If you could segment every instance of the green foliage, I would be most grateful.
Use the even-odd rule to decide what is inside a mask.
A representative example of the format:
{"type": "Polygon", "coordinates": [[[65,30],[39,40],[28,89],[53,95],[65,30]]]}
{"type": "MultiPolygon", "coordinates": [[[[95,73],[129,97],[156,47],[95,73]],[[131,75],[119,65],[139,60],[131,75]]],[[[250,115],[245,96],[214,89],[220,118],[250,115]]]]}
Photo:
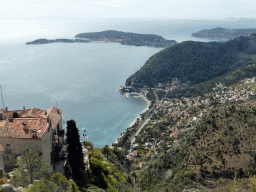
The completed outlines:
{"type": "Polygon", "coordinates": [[[126,85],[130,85],[131,83],[139,85],[145,85],[152,87],[159,82],[164,83],[171,82],[174,77],[178,78],[181,83],[187,84],[187,86],[168,92],[168,97],[173,98],[188,97],[201,95],[212,90],[218,81],[228,86],[234,84],[243,79],[255,76],[256,74],[255,60],[255,48],[256,44],[255,39],[248,37],[240,37],[223,43],[217,42],[207,42],[209,43],[187,41],[165,49],[154,55],[148,60],[142,68],[126,80],[126,85]]]}
{"type": "Polygon", "coordinates": [[[86,148],[90,146],[91,146],[91,149],[93,149],[93,144],[89,141],[84,141],[84,147],[86,148]]]}
{"type": "Polygon", "coordinates": [[[51,177],[46,179],[42,179],[34,183],[31,187],[28,187],[24,190],[27,192],[39,192],[43,191],[48,192],[61,192],[59,191],[66,192],[79,192],[78,186],[77,186],[75,182],[68,181],[66,177],[63,175],[59,173],[54,173],[51,177]]]}
{"type": "Polygon", "coordinates": [[[19,168],[15,168],[13,172],[14,172],[13,183],[24,187],[28,185],[29,184],[33,183],[34,180],[36,180],[49,177],[50,174],[48,168],[45,164],[45,163],[41,158],[37,152],[33,151],[28,148],[25,148],[22,153],[22,157],[21,155],[16,164],[19,168]]]}
{"type": "Polygon", "coordinates": [[[108,184],[107,177],[109,173],[108,169],[106,168],[106,164],[103,164],[102,161],[99,160],[94,158],[90,158],[90,170],[89,168],[90,183],[99,187],[105,189],[108,187],[107,182],[108,184]]]}
{"type": "Polygon", "coordinates": [[[72,170],[72,172],[74,179],[79,187],[86,187],[86,186],[88,183],[88,179],[85,170],[84,156],[82,152],[82,146],[79,139],[80,138],[79,133],[74,120],[72,119],[69,121],[67,121],[67,134],[66,132],[67,140],[66,138],[67,146],[67,159],[70,166],[72,170]]]}
{"type": "Polygon", "coordinates": [[[51,192],[49,188],[46,183],[42,180],[35,182],[35,184],[28,189],[27,192],[51,192]]]}
{"type": "Polygon", "coordinates": [[[58,190],[62,191],[65,190],[69,190],[67,189],[71,188],[71,184],[67,179],[65,176],[60,173],[54,173],[51,177],[52,182],[54,183],[58,186],[58,190]]]}
{"type": "Polygon", "coordinates": [[[151,89],[147,94],[146,96],[148,100],[152,101],[156,100],[156,97],[153,91],[151,89]]]}
{"type": "Polygon", "coordinates": [[[109,147],[107,146],[109,145],[105,145],[102,149],[101,152],[102,150],[102,154],[107,155],[107,157],[110,151],[109,147]]]}

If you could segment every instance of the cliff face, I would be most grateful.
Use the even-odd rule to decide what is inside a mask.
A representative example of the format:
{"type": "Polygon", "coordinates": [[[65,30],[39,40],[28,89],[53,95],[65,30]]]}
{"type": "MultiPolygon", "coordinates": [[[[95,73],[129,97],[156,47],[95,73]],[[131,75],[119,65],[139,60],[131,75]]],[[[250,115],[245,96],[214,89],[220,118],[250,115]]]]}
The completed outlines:
{"type": "Polygon", "coordinates": [[[230,29],[218,27],[219,28],[215,28],[206,30],[202,30],[192,34],[193,37],[202,38],[222,40],[234,38],[240,36],[247,36],[255,32],[256,32],[256,29],[230,29]]]}

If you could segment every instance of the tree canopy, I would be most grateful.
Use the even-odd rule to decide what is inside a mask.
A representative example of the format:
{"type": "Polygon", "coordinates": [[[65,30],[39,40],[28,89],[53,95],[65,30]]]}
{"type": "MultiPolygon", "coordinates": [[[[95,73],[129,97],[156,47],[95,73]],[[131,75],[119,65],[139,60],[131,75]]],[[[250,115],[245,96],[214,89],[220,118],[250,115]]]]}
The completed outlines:
{"type": "Polygon", "coordinates": [[[18,159],[16,166],[18,166],[18,167],[14,169],[14,182],[19,185],[22,186],[26,186],[29,184],[31,184],[36,180],[49,177],[50,173],[48,169],[48,167],[36,151],[34,151],[28,148],[25,148],[22,153],[22,154],[18,159]]]}
{"type": "Polygon", "coordinates": [[[66,137],[67,145],[67,157],[68,163],[70,166],[72,170],[72,175],[74,179],[79,187],[86,187],[88,180],[87,174],[85,170],[84,155],[82,152],[82,146],[80,142],[80,138],[78,130],[76,126],[76,122],[72,119],[69,121],[67,121],[67,134],[66,132],[67,139],[66,137]]]}

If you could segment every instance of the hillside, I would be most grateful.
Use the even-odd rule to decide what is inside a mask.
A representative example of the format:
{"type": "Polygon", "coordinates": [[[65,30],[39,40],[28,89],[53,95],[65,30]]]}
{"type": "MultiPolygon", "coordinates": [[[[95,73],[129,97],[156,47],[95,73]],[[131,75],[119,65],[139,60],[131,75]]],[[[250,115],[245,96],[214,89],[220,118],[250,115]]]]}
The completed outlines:
{"type": "Polygon", "coordinates": [[[199,38],[214,39],[220,40],[221,39],[228,39],[235,38],[239,36],[247,36],[255,32],[256,32],[256,29],[230,29],[226,28],[218,27],[212,29],[202,30],[192,34],[191,36],[199,38]]]}
{"type": "Polygon", "coordinates": [[[141,34],[126,32],[112,30],[108,30],[106,31],[99,32],[83,33],[78,34],[74,37],[80,38],[84,38],[88,39],[92,41],[102,41],[117,42],[126,45],[144,46],[161,47],[168,47],[177,43],[176,41],[172,40],[166,40],[162,37],[157,35],[149,34],[141,34]]]}
{"type": "MultiPolygon", "coordinates": [[[[239,178],[248,178],[248,172],[251,174],[256,174],[256,150],[255,152],[256,142],[254,138],[256,131],[255,126],[256,118],[256,100],[242,101],[238,103],[218,106],[216,106],[209,110],[197,124],[193,130],[184,135],[179,144],[154,156],[142,169],[136,172],[138,184],[145,190],[152,191],[163,191],[171,189],[174,191],[180,191],[185,188],[193,188],[202,189],[207,191],[221,188],[220,182],[226,179],[230,182],[228,179],[239,178]]],[[[250,185],[246,185],[249,180],[245,180],[243,190],[249,189],[250,185]]]]}
{"type": "Polygon", "coordinates": [[[125,84],[128,86],[131,85],[135,85],[140,86],[145,85],[153,88],[158,83],[171,83],[173,78],[177,78],[182,83],[192,86],[224,75],[235,70],[237,70],[247,62],[255,63],[256,45],[256,32],[252,36],[235,38],[226,42],[200,42],[186,41],[163,50],[157,53],[150,58],[148,60],[141,69],[127,79],[125,84]]]}

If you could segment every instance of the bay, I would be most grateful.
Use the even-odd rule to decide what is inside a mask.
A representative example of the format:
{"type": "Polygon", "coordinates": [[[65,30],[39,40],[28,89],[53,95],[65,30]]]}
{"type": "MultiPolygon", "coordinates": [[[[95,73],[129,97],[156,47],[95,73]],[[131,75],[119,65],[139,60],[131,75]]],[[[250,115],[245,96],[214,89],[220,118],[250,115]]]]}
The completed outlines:
{"type": "Polygon", "coordinates": [[[255,25],[255,20],[239,20],[203,21],[186,20],[124,19],[102,20],[80,19],[53,19],[51,20],[18,20],[6,21],[0,20],[0,23],[3,28],[0,35],[0,85],[3,91],[4,103],[11,110],[34,107],[46,109],[52,106],[57,106],[63,110],[63,121],[74,119],[80,132],[81,140],[82,138],[82,130],[86,129],[87,134],[92,141],[95,147],[101,147],[112,144],[120,135],[147,106],[146,102],[139,98],[134,98],[126,99],[118,92],[118,88],[125,83],[127,78],[143,66],[146,61],[154,54],[162,50],[161,48],[139,47],[122,45],[115,43],[59,43],[40,45],[25,45],[25,42],[41,38],[73,38],[76,34],[84,32],[91,32],[107,30],[111,29],[129,32],[160,35],[167,39],[172,39],[180,42],[188,40],[194,40],[207,42],[208,40],[193,38],[190,34],[199,30],[208,29],[215,27],[238,28],[253,28],[255,25]]]}

